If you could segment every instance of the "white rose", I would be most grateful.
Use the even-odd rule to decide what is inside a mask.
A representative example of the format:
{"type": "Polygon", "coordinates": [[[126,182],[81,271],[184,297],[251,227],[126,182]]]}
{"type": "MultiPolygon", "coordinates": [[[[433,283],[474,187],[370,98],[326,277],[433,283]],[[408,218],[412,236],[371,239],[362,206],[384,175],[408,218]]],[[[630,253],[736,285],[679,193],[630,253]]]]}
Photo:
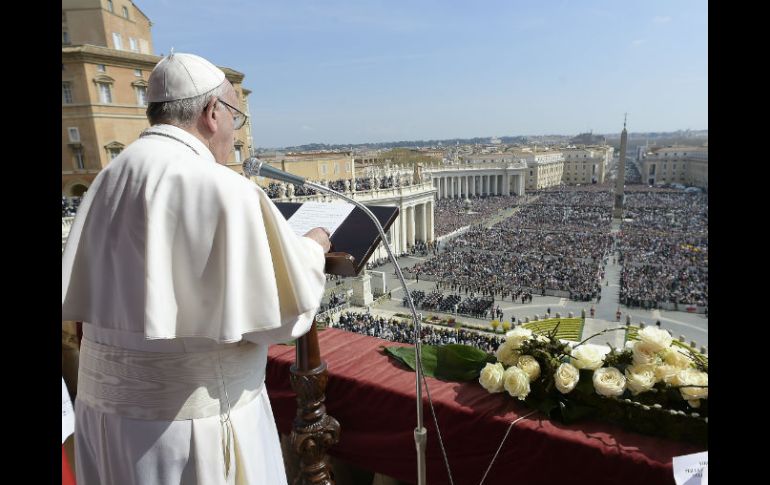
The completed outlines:
{"type": "Polygon", "coordinates": [[[515,366],[518,361],[520,354],[514,345],[514,342],[507,340],[500,345],[495,353],[497,360],[507,366],[515,366]]]}
{"type": "Polygon", "coordinates": [[[636,341],[633,350],[633,365],[656,364],[660,361],[660,357],[657,354],[657,346],[644,341],[636,341]]]}
{"type": "MultiPolygon", "coordinates": [[[[683,369],[678,372],[671,382],[674,386],[708,386],[708,374],[694,369],[683,369]]],[[[683,398],[688,401],[693,400],[703,399],[708,397],[708,387],[683,387],[679,389],[683,398]]]]}
{"type": "Polygon", "coordinates": [[[687,401],[689,405],[693,408],[699,408],[700,406],[700,400],[698,399],[694,399],[696,400],[689,400],[687,401]]]}
{"type": "Polygon", "coordinates": [[[590,344],[583,344],[572,351],[572,363],[576,368],[594,370],[599,368],[603,365],[605,356],[608,351],[601,346],[590,344]]]}
{"type": "Polygon", "coordinates": [[[662,358],[665,363],[680,369],[684,369],[692,367],[694,363],[687,350],[683,349],[678,349],[673,346],[661,353],[662,358]]]}
{"type": "Polygon", "coordinates": [[[538,341],[543,343],[547,343],[550,342],[550,339],[544,335],[540,334],[539,334],[534,338],[538,341]]]}
{"type": "Polygon", "coordinates": [[[638,336],[640,340],[649,344],[657,351],[663,350],[671,346],[672,338],[670,334],[665,330],[656,327],[648,326],[638,332],[638,336]]]}
{"type": "Polygon", "coordinates": [[[656,380],[660,382],[670,383],[671,381],[677,374],[681,369],[668,364],[663,364],[655,366],[655,370],[656,380]]]}
{"type": "Polygon", "coordinates": [[[593,381],[594,387],[597,393],[603,396],[611,397],[616,396],[620,396],[624,391],[626,383],[626,379],[617,368],[611,367],[606,367],[595,370],[593,374],[593,381]]]}
{"type": "Polygon", "coordinates": [[[528,374],[523,370],[516,366],[510,366],[505,372],[503,377],[504,381],[504,388],[511,396],[516,397],[520,400],[524,400],[530,391],[530,383],[528,374]]]}
{"type": "Polygon", "coordinates": [[[516,365],[527,373],[531,383],[539,377],[541,373],[541,369],[539,363],[533,356],[529,355],[522,355],[519,359],[516,365]]]}
{"type": "Polygon", "coordinates": [[[503,382],[503,376],[505,369],[501,363],[492,364],[488,362],[485,367],[482,369],[479,380],[480,384],[490,393],[495,393],[504,391],[503,382]]]}
{"type": "Polygon", "coordinates": [[[530,339],[532,336],[532,331],[523,327],[518,327],[506,333],[506,343],[510,342],[514,349],[519,349],[524,341],[530,339]]]}
{"type": "Polygon", "coordinates": [[[657,381],[655,370],[655,366],[648,364],[642,364],[629,367],[625,370],[626,384],[627,388],[635,395],[650,390],[657,381]]]}
{"type": "Polygon", "coordinates": [[[567,363],[562,363],[557,369],[554,375],[554,379],[556,387],[561,393],[566,394],[572,391],[578,383],[580,375],[579,374],[579,370],[571,364],[567,363]]]}

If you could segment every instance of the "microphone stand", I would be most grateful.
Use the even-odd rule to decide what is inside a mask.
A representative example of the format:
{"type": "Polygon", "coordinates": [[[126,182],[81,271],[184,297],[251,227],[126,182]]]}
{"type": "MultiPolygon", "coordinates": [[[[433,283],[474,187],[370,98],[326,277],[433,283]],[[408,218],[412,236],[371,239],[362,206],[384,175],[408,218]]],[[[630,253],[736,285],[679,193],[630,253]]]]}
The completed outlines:
{"type": "Polygon", "coordinates": [[[316,183],[304,180],[304,186],[328,194],[338,197],[358,207],[367,214],[374,223],[381,237],[382,242],[391,261],[395,268],[397,276],[405,293],[414,321],[414,326],[416,385],[417,419],[417,425],[414,431],[414,436],[417,453],[418,485],[426,485],[426,453],[427,431],[423,424],[422,387],[421,332],[421,320],[416,311],[413,301],[406,284],[401,270],[393,254],[383,229],[375,215],[365,206],[359,202],[343,194],[316,183]]]}
{"type": "Polygon", "coordinates": [[[427,431],[423,424],[422,379],[423,381],[421,346],[421,320],[417,313],[400,268],[393,254],[383,229],[377,218],[369,209],[359,202],[341,193],[319,184],[305,180],[305,178],[276,169],[255,157],[251,157],[243,162],[243,173],[247,176],[262,176],[314,189],[319,192],[338,197],[361,209],[374,223],[381,237],[382,242],[390,259],[394,266],[399,280],[405,292],[414,321],[416,386],[417,426],[414,431],[414,435],[417,453],[418,485],[426,485],[426,453],[427,431]]]}

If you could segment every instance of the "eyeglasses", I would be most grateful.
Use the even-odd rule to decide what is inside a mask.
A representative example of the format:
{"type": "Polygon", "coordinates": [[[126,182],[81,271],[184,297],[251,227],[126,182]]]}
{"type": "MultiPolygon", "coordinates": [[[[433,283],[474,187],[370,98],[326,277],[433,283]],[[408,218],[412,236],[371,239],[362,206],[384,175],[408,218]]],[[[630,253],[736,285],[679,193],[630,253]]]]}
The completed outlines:
{"type": "Polygon", "coordinates": [[[235,130],[240,129],[244,125],[246,120],[248,116],[244,113],[221,99],[217,98],[217,101],[220,102],[235,112],[233,115],[234,127],[235,130]]]}

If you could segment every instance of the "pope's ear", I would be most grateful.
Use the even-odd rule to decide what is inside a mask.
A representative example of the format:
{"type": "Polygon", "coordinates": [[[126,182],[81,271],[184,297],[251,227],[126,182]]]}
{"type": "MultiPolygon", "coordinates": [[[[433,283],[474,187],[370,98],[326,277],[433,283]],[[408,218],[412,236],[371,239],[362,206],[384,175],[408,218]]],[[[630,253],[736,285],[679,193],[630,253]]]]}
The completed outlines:
{"type": "Polygon", "coordinates": [[[218,130],[217,119],[220,113],[216,111],[217,105],[217,98],[212,98],[206,105],[203,112],[202,119],[203,117],[203,122],[207,129],[213,133],[214,133],[218,130]]]}

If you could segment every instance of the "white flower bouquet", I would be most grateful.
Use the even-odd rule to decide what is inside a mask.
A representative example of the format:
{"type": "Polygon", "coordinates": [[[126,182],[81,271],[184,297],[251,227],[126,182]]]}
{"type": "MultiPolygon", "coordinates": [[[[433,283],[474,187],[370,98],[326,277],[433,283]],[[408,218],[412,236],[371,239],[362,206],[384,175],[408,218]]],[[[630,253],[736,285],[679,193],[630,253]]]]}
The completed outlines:
{"type": "MultiPolygon", "coordinates": [[[[423,346],[423,367],[426,374],[446,380],[463,381],[475,379],[490,393],[506,393],[557,421],[571,424],[587,418],[608,421],[638,432],[707,445],[708,428],[708,361],[705,356],[673,340],[667,331],[648,326],[637,333],[637,341],[629,341],[623,350],[586,343],[590,339],[605,332],[624,328],[606,330],[575,345],[556,339],[556,329],[546,334],[538,334],[519,326],[506,334],[506,339],[492,356],[474,347],[459,345],[423,346]]],[[[402,347],[387,347],[388,352],[414,369],[413,349],[402,347]]]]}

